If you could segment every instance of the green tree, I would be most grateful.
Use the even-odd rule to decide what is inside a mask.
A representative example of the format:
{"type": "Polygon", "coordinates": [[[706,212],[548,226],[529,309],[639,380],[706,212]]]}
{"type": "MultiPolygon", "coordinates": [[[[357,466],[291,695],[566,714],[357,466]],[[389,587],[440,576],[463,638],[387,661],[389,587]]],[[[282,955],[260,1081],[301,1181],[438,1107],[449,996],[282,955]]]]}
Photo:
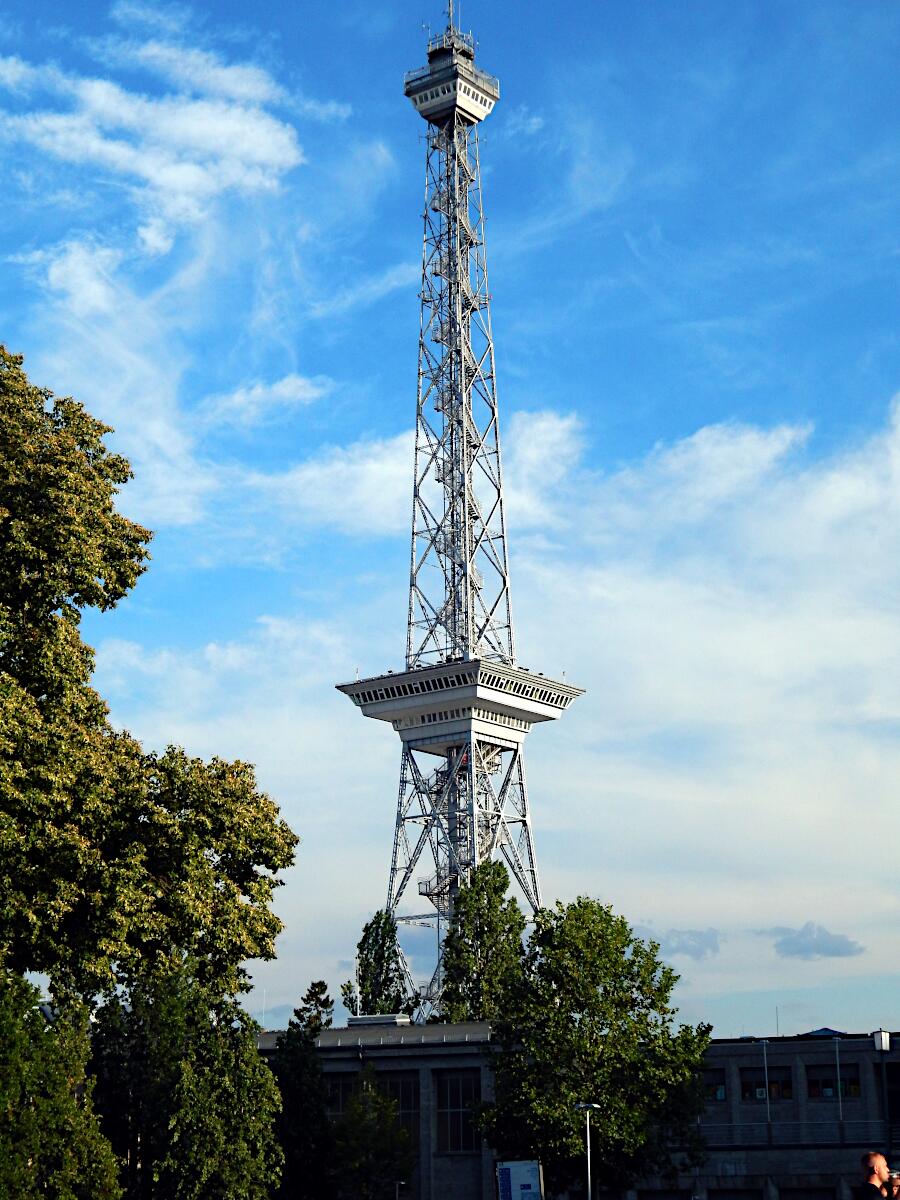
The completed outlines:
{"type": "Polygon", "coordinates": [[[409,1134],[399,1122],[396,1103],[379,1090],[374,1069],[369,1065],[362,1074],[359,1090],[351,1097],[341,1117],[335,1124],[335,1167],[338,1197],[342,1200],[394,1200],[396,1182],[408,1182],[413,1165],[409,1134]]]}
{"type": "Polygon", "coordinates": [[[106,451],[102,438],[108,430],[72,399],[57,399],[28,383],[20,358],[0,347],[0,895],[0,951],[11,970],[41,969],[52,973],[80,958],[89,973],[106,954],[89,942],[101,940],[117,921],[118,877],[129,868],[110,869],[101,847],[109,819],[115,817],[118,786],[138,756],[136,743],[110,729],[102,700],[89,685],[94,656],[78,635],[83,608],[111,609],[133,585],[146,563],[148,532],[115,512],[116,491],[131,476],[127,461],[106,451]]]}
{"type": "Polygon", "coordinates": [[[41,1011],[38,991],[15,973],[0,968],[0,1195],[22,1200],[118,1200],[117,1166],[109,1144],[101,1133],[92,1105],[91,1084],[84,1074],[89,1050],[86,1009],[72,999],[51,1011],[41,1011]]]}
{"type": "MultiPolygon", "coordinates": [[[[357,949],[357,974],[361,1012],[368,1014],[412,1012],[417,1001],[410,996],[398,941],[396,920],[385,910],[380,910],[365,924],[357,949]]],[[[357,1010],[357,984],[347,980],[341,987],[342,1000],[351,1014],[357,1010]]]]}
{"type": "Polygon", "coordinates": [[[294,1200],[331,1200],[334,1194],[333,1170],[335,1153],[332,1127],[327,1114],[325,1081],[316,1053],[316,1039],[321,1031],[332,1024],[333,1004],[324,981],[314,981],[303,996],[285,1033],[279,1038],[270,1063],[281,1094],[282,1108],[276,1123],[276,1132],[285,1158],[279,1195],[294,1200]]]}
{"type": "Polygon", "coordinates": [[[504,1156],[542,1159],[551,1189],[560,1191],[579,1177],[584,1155],[584,1117],[576,1105],[587,1102],[601,1106],[592,1115],[592,1156],[599,1183],[619,1188],[651,1170],[668,1170],[674,1151],[684,1149],[688,1163],[699,1155],[695,1121],[702,1105],[698,1082],[710,1027],[673,1026],[671,993],[678,976],[658,959],[658,945],[636,938],[626,920],[598,901],[582,897],[573,903],[538,912],[519,980],[511,989],[494,1028],[499,1049],[494,1058],[495,1099],[482,1114],[489,1140],[504,1156]]]}
{"type": "Polygon", "coordinates": [[[241,960],[271,956],[279,923],[269,908],[276,872],[290,864],[296,840],[269,799],[257,791],[250,766],[216,760],[207,765],[172,748],[163,755],[144,754],[136,740],[111,728],[103,700],[89,685],[94,655],[78,633],[83,608],[111,609],[134,584],[145,565],[149,533],[115,511],[115,494],[131,475],[127,461],[104,447],[106,429],[72,399],[58,399],[28,382],[20,358],[0,347],[0,896],[0,955],[10,970],[48,972],[55,988],[73,986],[86,995],[111,987],[115,969],[126,971],[174,953],[195,955],[225,991],[242,985],[241,960]]]}
{"type": "Polygon", "coordinates": [[[282,1157],[274,1135],[274,1119],[281,1106],[275,1081],[257,1051],[258,1028],[233,997],[223,996],[199,983],[189,962],[179,970],[170,969],[132,980],[128,991],[109,998],[98,1010],[93,1038],[96,1106],[104,1129],[120,1161],[127,1200],[262,1200],[278,1182],[282,1157]]]}
{"type": "Polygon", "coordinates": [[[334,1002],[328,993],[327,984],[322,979],[311,983],[301,999],[299,1006],[294,1012],[295,1021],[312,1037],[316,1037],[324,1029],[330,1028],[333,1022],[334,1002]]]}
{"type": "Polygon", "coordinates": [[[272,958],[281,923],[270,908],[273,892],[280,883],[275,874],[290,865],[298,839],[280,818],[274,801],[257,790],[252,766],[213,758],[208,764],[172,746],[163,754],[142,756],[130,820],[123,843],[107,849],[133,863],[131,883],[126,896],[129,905],[117,941],[121,974],[170,961],[192,960],[200,983],[224,995],[246,987],[246,975],[241,963],[249,958],[272,958]]]}
{"type": "Polygon", "coordinates": [[[524,918],[515,900],[507,895],[510,875],[501,861],[486,861],[473,870],[469,884],[462,887],[456,897],[451,924],[444,942],[443,981],[441,1019],[450,1022],[494,1020],[499,1016],[506,996],[522,969],[524,918]]]}
{"type": "MultiPolygon", "coordinates": [[[[84,609],[109,610],[130,590],[145,567],[149,533],[116,512],[116,493],[130,476],[129,464],[104,446],[107,429],[72,399],[57,399],[29,382],[17,357],[0,347],[0,896],[0,960],[13,976],[44,970],[56,998],[107,996],[98,1030],[98,1106],[125,1161],[152,1163],[156,1196],[263,1196],[277,1175],[278,1152],[270,1128],[279,1098],[270,1073],[258,1060],[253,1026],[234,1000],[247,981],[242,963],[250,957],[272,957],[280,923],[270,910],[277,872],[291,863],[296,839],[270,799],[258,791],[251,766],[214,759],[208,764],[172,747],[163,754],[146,754],[135,739],[110,727],[106,705],[90,684],[94,655],[79,634],[84,609]],[[134,1126],[127,1104],[132,1097],[143,1125],[134,1126]]],[[[83,1164],[83,1180],[95,1179],[90,1156],[105,1163],[95,1125],[72,1119],[67,1162],[83,1164]]],[[[88,1098],[71,1057],[70,1082],[88,1098]]]]}

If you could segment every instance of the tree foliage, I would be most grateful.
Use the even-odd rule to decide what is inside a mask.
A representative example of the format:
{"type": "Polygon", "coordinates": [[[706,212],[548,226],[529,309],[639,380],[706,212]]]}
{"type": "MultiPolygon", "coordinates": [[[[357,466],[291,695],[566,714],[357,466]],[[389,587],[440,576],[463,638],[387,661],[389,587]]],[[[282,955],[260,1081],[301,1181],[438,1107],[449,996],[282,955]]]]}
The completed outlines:
{"type": "Polygon", "coordinates": [[[359,988],[359,1005],[362,1013],[369,1014],[412,1012],[416,1004],[415,998],[410,996],[398,941],[396,921],[387,910],[380,910],[365,924],[357,949],[357,984],[349,980],[341,986],[341,994],[345,1005],[352,1014],[357,1009],[357,985],[359,988]]]}
{"type": "Polygon", "coordinates": [[[279,1039],[270,1063],[281,1095],[282,1110],[276,1123],[276,1131],[285,1159],[279,1195],[292,1200],[331,1200],[334,1194],[334,1136],[327,1112],[325,1080],[316,1053],[315,1042],[320,1032],[332,1024],[333,1004],[324,981],[314,981],[303,996],[286,1031],[279,1039]]]}
{"type": "Polygon", "coordinates": [[[203,987],[188,962],[179,970],[151,973],[132,981],[127,993],[111,997],[99,1008],[93,1037],[96,1104],[104,1130],[120,1160],[126,1200],[263,1200],[278,1181],[282,1157],[274,1135],[273,1121],[280,1108],[277,1086],[257,1050],[258,1027],[234,999],[203,987]]]}
{"type": "Polygon", "coordinates": [[[598,1180],[609,1187],[622,1187],[640,1174],[669,1168],[674,1147],[686,1148],[688,1161],[698,1152],[695,1120],[701,1106],[698,1080],[710,1027],[673,1026],[671,993],[678,976],[658,959],[658,945],[636,938],[626,920],[601,903],[583,897],[571,904],[538,911],[518,982],[510,989],[494,1029],[499,1049],[494,1058],[495,1100],[483,1113],[489,1140],[505,1157],[542,1158],[551,1188],[561,1190],[578,1176],[584,1153],[584,1118],[578,1103],[596,1103],[601,1107],[591,1115],[592,1154],[598,1180]]]}
{"type": "Polygon", "coordinates": [[[101,1132],[93,1108],[90,1082],[86,1078],[86,1062],[89,1050],[86,1009],[71,999],[53,1010],[41,1010],[37,990],[15,973],[0,969],[0,1195],[25,1200],[119,1200],[116,1159],[101,1132]]]}
{"type": "MultiPolygon", "coordinates": [[[[61,1015],[52,1035],[37,1040],[33,1016],[9,1025],[11,1075],[9,1121],[23,1121],[21,1143],[28,1147],[28,1064],[54,1045],[59,1067],[84,1101],[65,1117],[66,1093],[57,1087],[46,1116],[51,1146],[55,1119],[69,1121],[70,1145],[54,1180],[41,1195],[106,1197],[118,1194],[102,1177],[112,1157],[91,1115],[90,1084],[82,1085],[86,1031],[74,1019],[76,994],[92,1003],[105,994],[97,1032],[98,1108],[124,1162],[145,1164],[139,1183],[156,1197],[262,1197],[276,1178],[279,1154],[270,1129],[279,1098],[273,1080],[256,1053],[255,1028],[234,1000],[247,981],[241,962],[252,957],[272,957],[280,923],[270,910],[277,872],[291,864],[296,839],[245,763],[195,759],[176,748],[147,754],[134,738],[111,727],[105,703],[91,685],[93,653],[80,636],[81,614],[87,607],[106,611],[126,595],[146,566],[149,532],[116,512],[116,493],[131,475],[128,463],[103,443],[108,430],[73,399],[58,399],[28,382],[20,359],[0,347],[0,896],[0,961],[9,972],[7,982],[33,970],[47,972],[61,1015]]],[[[30,1192],[0,1188],[0,1194],[28,1196],[30,1192]]]]}
{"type": "Polygon", "coordinates": [[[134,871],[127,895],[127,917],[118,940],[124,970],[143,970],[146,964],[190,958],[201,983],[222,993],[242,989],[245,977],[241,962],[249,958],[273,958],[275,938],[282,925],[270,908],[277,872],[291,864],[297,838],[280,818],[274,801],[257,790],[252,766],[213,758],[208,764],[171,746],[163,755],[143,755],[127,844],[114,849],[133,863],[134,871]]]}
{"type": "Polygon", "coordinates": [[[443,983],[441,1019],[450,1022],[493,1020],[500,1015],[506,995],[521,972],[525,920],[514,898],[508,896],[509,874],[501,861],[486,861],[473,870],[469,884],[461,888],[456,898],[451,925],[444,942],[443,983]]]}
{"type": "Polygon", "coordinates": [[[118,786],[137,755],[136,743],[109,728],[103,701],[89,685],[94,656],[78,635],[83,607],[110,608],[129,590],[144,567],[148,532],[115,512],[114,495],[130,474],[128,463],[107,451],[102,440],[108,430],[71,399],[59,400],[28,382],[19,358],[0,347],[0,894],[0,949],[12,970],[42,969],[53,973],[80,953],[92,968],[104,951],[85,952],[90,936],[105,938],[107,921],[115,925],[116,885],[102,849],[107,817],[114,812],[118,786]],[[84,919],[93,924],[92,935],[81,936],[84,919]]]}
{"type": "Polygon", "coordinates": [[[396,1103],[379,1090],[374,1070],[370,1065],[363,1071],[358,1091],[352,1096],[334,1129],[337,1194],[340,1200],[394,1200],[396,1182],[409,1182],[413,1162],[409,1135],[399,1122],[396,1103]]]}
{"type": "Polygon", "coordinates": [[[131,476],[127,461],[105,449],[106,428],[72,399],[57,399],[27,381],[20,358],[0,349],[0,895],[0,953],[9,967],[20,972],[39,969],[88,993],[110,986],[113,964],[133,965],[175,950],[204,958],[226,988],[237,984],[241,959],[271,955],[279,924],[269,908],[275,872],[289,864],[296,840],[269,799],[256,790],[252,769],[242,763],[202,762],[173,749],[162,755],[144,754],[136,740],[110,727],[104,702],[89,684],[94,654],[79,636],[83,608],[111,609],[132,587],[145,565],[149,532],[116,513],[116,491],[131,476]]]}

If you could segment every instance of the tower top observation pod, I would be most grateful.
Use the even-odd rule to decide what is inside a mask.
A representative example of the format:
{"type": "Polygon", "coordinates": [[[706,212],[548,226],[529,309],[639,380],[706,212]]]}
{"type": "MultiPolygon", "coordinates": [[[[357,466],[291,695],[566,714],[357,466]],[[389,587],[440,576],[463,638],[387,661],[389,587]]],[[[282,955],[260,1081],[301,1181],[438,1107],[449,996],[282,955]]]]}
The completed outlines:
{"type": "Polygon", "coordinates": [[[428,65],[407,73],[404,79],[404,92],[424,120],[441,127],[457,113],[468,123],[477,124],[491,112],[500,94],[499,80],[475,67],[475,43],[471,33],[464,33],[455,27],[452,0],[448,7],[448,26],[442,34],[429,39],[427,49],[428,65]]]}

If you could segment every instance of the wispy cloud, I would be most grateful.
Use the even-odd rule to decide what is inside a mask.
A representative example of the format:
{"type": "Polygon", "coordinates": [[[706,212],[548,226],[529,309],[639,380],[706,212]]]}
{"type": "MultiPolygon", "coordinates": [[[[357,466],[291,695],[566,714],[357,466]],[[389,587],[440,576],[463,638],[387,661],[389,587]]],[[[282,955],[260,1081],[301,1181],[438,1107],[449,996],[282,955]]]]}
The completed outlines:
{"type": "Polygon", "coordinates": [[[229,62],[219,53],[209,49],[158,38],[144,40],[109,37],[88,43],[101,61],[112,67],[137,67],[174,87],[182,94],[213,97],[255,107],[273,105],[312,120],[328,122],[344,120],[352,113],[349,103],[332,100],[321,100],[296,94],[277,81],[270,71],[254,62],[229,62]]]}
{"type": "Polygon", "coordinates": [[[244,385],[227,394],[212,396],[201,402],[197,414],[208,428],[224,424],[246,428],[267,421],[282,419],[296,408],[311,404],[333,391],[335,382],[324,376],[308,378],[292,373],[271,383],[255,382],[244,385]]]}
{"type": "Polygon", "coordinates": [[[136,26],[170,34],[182,34],[192,21],[193,13],[189,6],[176,3],[146,3],[142,0],[115,0],[110,9],[110,16],[117,22],[128,27],[136,26]]]}
{"type": "Polygon", "coordinates": [[[582,421],[574,414],[563,415],[552,411],[515,412],[503,432],[504,456],[504,500],[511,527],[522,531],[535,528],[550,529],[561,521],[564,509],[557,496],[558,488],[570,481],[571,474],[579,463],[584,447],[582,421]]]}
{"type": "Polygon", "coordinates": [[[276,507],[288,523],[310,524],[320,529],[334,528],[355,536],[394,533],[406,526],[411,518],[411,466],[413,450],[412,433],[405,432],[394,437],[356,443],[345,447],[332,447],[282,473],[267,475],[248,473],[244,484],[276,507]]]}
{"type": "Polygon", "coordinates": [[[198,521],[207,498],[220,486],[214,468],[196,458],[193,436],[179,406],[179,388],[185,360],[154,297],[141,296],[119,270],[120,252],[95,242],[72,240],[26,257],[24,268],[43,281],[44,297],[39,326],[47,333],[49,344],[41,357],[41,371],[47,384],[79,396],[91,410],[115,427],[117,448],[125,449],[138,477],[128,490],[129,513],[152,527],[187,524],[198,521]]]}
{"type": "Polygon", "coordinates": [[[379,274],[363,279],[359,283],[313,303],[308,309],[310,316],[317,318],[332,317],[345,314],[356,308],[372,304],[390,294],[414,283],[419,277],[420,267],[413,263],[400,263],[379,274]]]}
{"type": "MultiPolygon", "coordinates": [[[[131,183],[140,204],[152,219],[144,227],[144,240],[155,253],[165,249],[167,236],[161,222],[193,222],[200,218],[211,200],[228,191],[256,192],[275,189],[286,174],[305,160],[293,126],[260,107],[278,90],[256,66],[224,65],[206,52],[170,48],[169,67],[189,72],[193,55],[197,55],[196,80],[208,83],[211,95],[145,95],[126,88],[109,79],[75,75],[51,65],[35,66],[14,58],[0,59],[0,84],[15,92],[57,100],[57,106],[4,114],[3,137],[30,145],[43,154],[70,165],[97,168],[131,183]]],[[[158,58],[164,48],[150,42],[158,58]]]]}
{"type": "Polygon", "coordinates": [[[227,63],[220,54],[209,50],[154,38],[142,41],[111,38],[93,44],[107,64],[118,66],[138,66],[176,86],[181,91],[215,96],[245,104],[258,105],[285,103],[289,94],[264,68],[252,63],[227,63]]]}
{"type": "Polygon", "coordinates": [[[533,112],[527,105],[520,105],[508,111],[502,124],[503,133],[510,138],[531,137],[540,132],[545,126],[545,119],[541,114],[533,112]]]}

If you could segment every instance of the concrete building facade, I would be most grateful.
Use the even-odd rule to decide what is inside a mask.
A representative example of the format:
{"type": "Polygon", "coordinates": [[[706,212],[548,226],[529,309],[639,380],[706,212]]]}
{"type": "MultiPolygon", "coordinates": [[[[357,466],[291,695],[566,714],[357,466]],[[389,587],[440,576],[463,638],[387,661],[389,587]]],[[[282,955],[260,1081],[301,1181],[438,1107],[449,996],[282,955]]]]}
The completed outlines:
{"type": "MultiPolygon", "coordinates": [[[[900,1033],[888,1034],[889,1049],[877,1049],[875,1035],[849,1034],[825,1029],[795,1037],[716,1039],[709,1048],[704,1069],[705,1109],[700,1124],[708,1148],[704,1165],[674,1181],[648,1178],[621,1196],[603,1193],[607,1200],[852,1200],[862,1152],[871,1149],[900,1154],[900,1033]]],[[[330,1113],[340,1115],[365,1066],[373,1067],[384,1090],[396,1100],[400,1121],[409,1129],[416,1154],[416,1169],[398,1193],[407,1200],[495,1200],[495,1155],[480,1139],[471,1115],[471,1104],[492,1098],[489,1024],[398,1024],[391,1019],[361,1019],[346,1028],[324,1030],[318,1041],[318,1052],[327,1083],[330,1113]]],[[[260,1050],[271,1052],[278,1034],[262,1034],[260,1050]]]]}

